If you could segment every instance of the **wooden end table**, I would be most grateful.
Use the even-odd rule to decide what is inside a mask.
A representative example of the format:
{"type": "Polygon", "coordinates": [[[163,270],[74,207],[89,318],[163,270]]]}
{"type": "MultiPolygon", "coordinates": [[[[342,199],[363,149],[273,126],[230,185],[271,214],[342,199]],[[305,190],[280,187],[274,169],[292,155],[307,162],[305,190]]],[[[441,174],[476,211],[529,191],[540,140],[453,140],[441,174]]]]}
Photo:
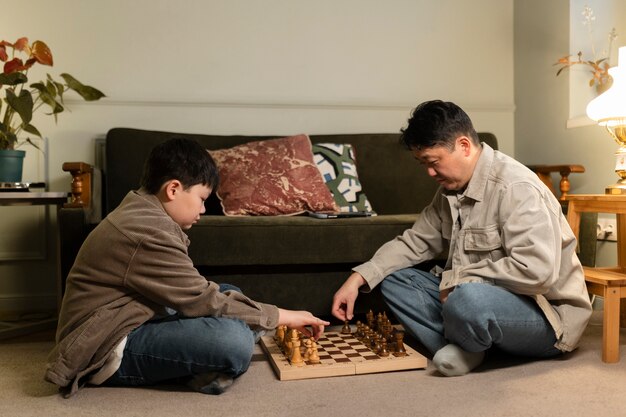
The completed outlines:
{"type": "MultiPolygon", "coordinates": [[[[25,192],[10,192],[2,191],[0,194],[0,206],[31,206],[35,205],[56,206],[58,210],[68,199],[68,193],[62,192],[33,192],[29,191],[25,192]]],[[[10,322],[0,321],[0,339],[5,339],[56,327],[57,319],[56,317],[22,322],[10,322]]],[[[57,311],[60,305],[60,267],[58,233],[57,234],[57,268],[56,277],[57,299],[57,311]]]]}
{"type": "Polygon", "coordinates": [[[590,194],[583,194],[573,195],[567,195],[568,207],[567,220],[577,239],[579,235],[581,214],[585,212],[606,213],[616,214],[617,234],[617,255],[618,265],[614,267],[604,268],[583,267],[587,286],[589,293],[604,297],[602,356],[603,362],[614,363],[620,360],[619,342],[620,330],[620,320],[622,325],[626,325],[626,275],[626,195],[590,194]]]}

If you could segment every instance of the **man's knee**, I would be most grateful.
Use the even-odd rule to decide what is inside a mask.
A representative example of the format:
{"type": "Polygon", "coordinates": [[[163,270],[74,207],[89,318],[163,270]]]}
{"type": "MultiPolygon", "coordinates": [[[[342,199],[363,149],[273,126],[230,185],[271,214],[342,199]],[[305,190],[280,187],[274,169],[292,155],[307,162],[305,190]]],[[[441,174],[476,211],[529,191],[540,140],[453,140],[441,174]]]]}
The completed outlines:
{"type": "Polygon", "coordinates": [[[457,286],[449,295],[447,300],[442,307],[442,314],[444,321],[449,323],[453,321],[457,323],[462,322],[470,324],[481,324],[489,319],[490,311],[486,302],[484,291],[486,284],[476,283],[468,283],[457,286]]]}

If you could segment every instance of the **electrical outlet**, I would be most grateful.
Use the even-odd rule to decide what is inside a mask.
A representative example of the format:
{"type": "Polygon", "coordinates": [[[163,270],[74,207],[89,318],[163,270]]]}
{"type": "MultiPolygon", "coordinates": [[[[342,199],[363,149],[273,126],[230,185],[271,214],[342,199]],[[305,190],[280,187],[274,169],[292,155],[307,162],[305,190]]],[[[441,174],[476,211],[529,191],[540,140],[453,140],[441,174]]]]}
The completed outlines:
{"type": "Polygon", "coordinates": [[[597,236],[598,240],[607,241],[617,241],[617,233],[616,222],[615,218],[600,218],[599,216],[597,226],[597,236]]]}

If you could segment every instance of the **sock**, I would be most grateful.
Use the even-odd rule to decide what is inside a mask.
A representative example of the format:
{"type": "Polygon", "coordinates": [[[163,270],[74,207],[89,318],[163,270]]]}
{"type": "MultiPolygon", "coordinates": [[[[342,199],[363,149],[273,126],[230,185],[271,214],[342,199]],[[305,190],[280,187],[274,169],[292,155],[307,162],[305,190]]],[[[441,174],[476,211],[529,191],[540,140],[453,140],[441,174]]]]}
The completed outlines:
{"type": "Polygon", "coordinates": [[[433,363],[438,370],[445,376],[460,376],[468,373],[483,361],[485,354],[484,352],[466,352],[456,345],[452,344],[448,344],[436,352],[433,358],[433,363]]]}

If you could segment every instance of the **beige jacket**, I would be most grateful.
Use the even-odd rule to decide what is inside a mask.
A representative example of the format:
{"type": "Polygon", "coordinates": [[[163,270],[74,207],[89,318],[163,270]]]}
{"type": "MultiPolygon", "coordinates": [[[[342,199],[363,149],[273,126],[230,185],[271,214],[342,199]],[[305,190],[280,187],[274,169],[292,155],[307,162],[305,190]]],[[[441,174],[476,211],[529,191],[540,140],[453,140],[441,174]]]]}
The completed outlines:
{"type": "Polygon", "coordinates": [[[56,345],[49,355],[45,379],[66,389],[68,395],[75,393],[86,376],[101,367],[111,352],[125,336],[143,323],[159,315],[165,315],[166,306],[186,316],[221,316],[241,319],[254,328],[274,329],[278,321],[278,308],[272,305],[258,303],[237,292],[220,293],[217,284],[206,280],[194,267],[187,253],[189,241],[182,229],[169,217],[156,197],[140,190],[128,194],[117,209],[110,213],[91,233],[82,246],[68,277],[66,290],[62,304],[56,338],[56,345]]]}
{"type": "Polygon", "coordinates": [[[463,283],[482,282],[499,286],[515,293],[532,297],[547,317],[557,336],[556,347],[564,352],[575,349],[591,315],[591,306],[581,265],[576,253],[576,240],[562,212],[560,204],[534,173],[515,160],[483,144],[483,148],[471,180],[462,194],[450,193],[440,188],[430,205],[424,209],[411,229],[381,247],[369,261],[355,268],[366,280],[370,290],[377,285],[389,274],[447,253],[447,263],[441,275],[440,289],[447,289],[463,283]]]}

